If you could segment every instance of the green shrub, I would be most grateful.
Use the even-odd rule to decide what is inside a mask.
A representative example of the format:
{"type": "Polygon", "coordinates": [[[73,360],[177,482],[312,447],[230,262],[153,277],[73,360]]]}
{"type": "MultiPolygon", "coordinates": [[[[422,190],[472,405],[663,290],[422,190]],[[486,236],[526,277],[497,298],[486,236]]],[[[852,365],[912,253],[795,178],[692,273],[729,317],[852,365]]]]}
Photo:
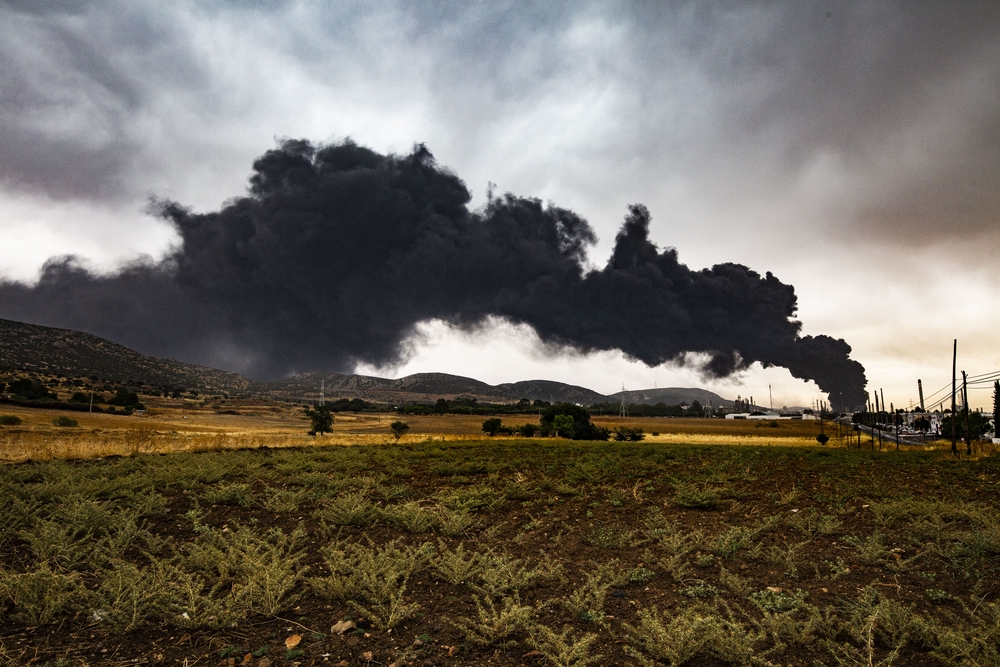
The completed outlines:
{"type": "Polygon", "coordinates": [[[21,418],[15,415],[0,415],[0,425],[7,426],[13,426],[20,425],[22,422],[21,418]]]}
{"type": "Polygon", "coordinates": [[[249,484],[241,483],[235,483],[231,484],[221,484],[210,486],[203,492],[200,497],[205,503],[216,505],[224,505],[245,506],[251,503],[253,497],[252,490],[249,484]]]}
{"type": "Polygon", "coordinates": [[[475,595],[473,599],[477,609],[476,618],[461,618],[453,624],[465,633],[466,640],[472,643],[483,645],[491,645],[507,638],[514,633],[530,626],[534,616],[534,609],[521,604],[517,595],[503,599],[499,605],[489,598],[482,600],[475,595]]]}
{"type": "Polygon", "coordinates": [[[79,425],[78,421],[73,419],[66,416],[60,416],[52,420],[53,425],[60,427],[75,427],[79,425]]]}
{"type": "Polygon", "coordinates": [[[549,662],[557,667],[585,667],[592,664],[599,664],[603,657],[601,654],[590,655],[590,646],[597,640],[598,635],[588,632],[578,639],[572,640],[573,630],[571,626],[564,626],[561,633],[557,633],[546,626],[540,624],[532,626],[529,630],[528,645],[541,653],[549,662]]]}
{"type": "Polygon", "coordinates": [[[76,575],[66,574],[54,571],[43,563],[35,569],[22,574],[0,569],[0,608],[9,604],[14,609],[10,616],[14,621],[30,626],[45,625],[80,607],[84,598],[85,590],[76,575]]]}
{"type": "Polygon", "coordinates": [[[159,620],[168,608],[170,599],[168,569],[159,564],[143,569],[125,561],[117,561],[109,572],[105,573],[98,588],[90,597],[93,620],[107,623],[116,632],[127,632],[159,620]]]}
{"type": "Polygon", "coordinates": [[[740,624],[717,609],[703,605],[698,606],[661,616],[657,609],[639,611],[639,625],[622,624],[629,638],[626,653],[640,660],[642,665],[669,665],[673,667],[692,664],[695,657],[713,657],[725,664],[751,664],[755,644],[763,638],[761,634],[750,632],[740,624]]]}
{"type": "Polygon", "coordinates": [[[272,616],[292,605],[298,596],[293,591],[308,569],[300,564],[304,554],[300,546],[306,534],[300,527],[288,535],[276,528],[262,536],[250,527],[238,527],[233,531],[206,530],[185,549],[186,553],[178,559],[170,576],[175,593],[173,607],[180,612],[173,621],[181,626],[220,628],[242,621],[252,614],[272,616]]]}
{"type": "Polygon", "coordinates": [[[614,440],[620,442],[639,442],[645,438],[644,431],[640,428],[633,428],[621,426],[616,429],[614,433],[614,440]]]}
{"type": "Polygon", "coordinates": [[[465,583],[471,580],[478,568],[478,554],[474,552],[467,552],[461,542],[455,550],[449,548],[444,542],[439,540],[436,556],[430,562],[432,569],[443,580],[454,585],[465,583]]]}
{"type": "Polygon", "coordinates": [[[436,527],[440,521],[436,513],[423,505],[418,500],[406,503],[386,506],[381,513],[385,521],[401,528],[411,533],[426,533],[436,527]]]}
{"type": "Polygon", "coordinates": [[[765,611],[773,613],[792,611],[801,607],[808,594],[800,590],[793,592],[788,592],[778,589],[765,589],[751,594],[749,598],[756,606],[765,611]]]}
{"type": "Polygon", "coordinates": [[[319,521],[327,533],[331,532],[329,527],[346,525],[365,526],[378,522],[379,514],[376,507],[363,493],[349,492],[326,500],[321,507],[312,514],[319,521]]]}
{"type": "Polygon", "coordinates": [[[424,569],[432,549],[428,543],[418,546],[400,546],[397,540],[380,548],[356,544],[335,543],[320,550],[330,575],[311,579],[310,584],[314,592],[325,598],[343,600],[375,623],[379,628],[388,629],[416,613],[420,608],[419,604],[407,601],[406,594],[409,579],[416,572],[424,569]]]}
{"type": "Polygon", "coordinates": [[[711,509],[717,507],[721,502],[720,493],[715,489],[705,486],[701,486],[691,483],[679,483],[675,485],[674,504],[680,507],[694,509],[711,509]]]}

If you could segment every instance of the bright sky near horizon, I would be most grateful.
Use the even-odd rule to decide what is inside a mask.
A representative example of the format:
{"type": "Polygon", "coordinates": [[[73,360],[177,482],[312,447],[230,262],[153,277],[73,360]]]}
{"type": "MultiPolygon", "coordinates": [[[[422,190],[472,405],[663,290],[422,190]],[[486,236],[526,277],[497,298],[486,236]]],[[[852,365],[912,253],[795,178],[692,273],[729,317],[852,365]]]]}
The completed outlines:
{"type": "MultiPolygon", "coordinates": [[[[332,142],[347,137],[380,152],[406,152],[418,141],[466,182],[480,206],[488,186],[568,207],[588,220],[600,238],[588,257],[594,266],[604,265],[629,203],[644,203],[652,213],[651,240],[678,249],[680,260],[694,269],[734,261],[795,286],[803,332],[845,338],[874,388],[899,407],[917,400],[917,377],[928,395],[950,382],[952,339],[959,339],[959,368],[976,375],[1000,369],[1000,307],[1000,3],[893,2],[655,3],[556,2],[352,3],[79,2],[8,2],[0,12],[0,278],[32,282],[48,258],[72,253],[106,272],[142,253],[161,258],[179,238],[165,222],[144,213],[149,196],[169,198],[204,212],[245,193],[251,162],[283,137],[332,142]]],[[[419,371],[451,372],[494,383],[540,378],[571,382],[608,394],[625,387],[703,386],[730,398],[740,394],[766,404],[770,384],[775,405],[808,405],[822,393],[779,368],[755,369],[723,381],[706,381],[688,367],[646,367],[612,352],[584,355],[542,347],[529,328],[492,320],[470,334],[436,320],[421,324],[402,366],[357,370],[393,377],[419,371]]],[[[990,408],[992,386],[973,386],[971,405],[990,408]]]]}

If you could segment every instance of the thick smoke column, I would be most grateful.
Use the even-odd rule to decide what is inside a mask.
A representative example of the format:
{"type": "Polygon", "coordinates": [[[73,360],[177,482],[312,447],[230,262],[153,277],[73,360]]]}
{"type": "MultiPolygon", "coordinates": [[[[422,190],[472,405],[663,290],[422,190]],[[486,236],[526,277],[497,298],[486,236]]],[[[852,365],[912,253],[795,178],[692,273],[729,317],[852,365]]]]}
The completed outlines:
{"type": "Polygon", "coordinates": [[[596,239],[588,223],[572,212],[509,194],[491,200],[482,212],[469,211],[470,193],[458,177],[439,167],[423,145],[406,156],[385,156],[349,142],[319,147],[304,141],[288,141],[256,160],[248,195],[227,203],[219,212],[196,214],[173,202],[157,202],[153,209],[175,225],[182,239],[179,248],[162,263],[136,263],[109,277],[92,274],[67,257],[48,262],[37,286],[0,282],[0,317],[83,330],[155,355],[168,356],[272,378],[303,371],[350,371],[359,361],[383,365],[400,359],[404,342],[419,321],[437,318],[468,328],[493,315],[532,326],[543,340],[586,351],[616,349],[651,366],[683,358],[686,352],[709,353],[706,373],[722,377],[755,363],[785,367],[796,377],[815,381],[838,407],[864,404],[864,367],[849,358],[850,345],[826,336],[800,336],[793,287],[734,263],[694,272],[679,262],[673,248],[661,252],[648,240],[649,212],[641,205],[631,206],[607,266],[588,273],[584,267],[585,251],[596,239]]]}

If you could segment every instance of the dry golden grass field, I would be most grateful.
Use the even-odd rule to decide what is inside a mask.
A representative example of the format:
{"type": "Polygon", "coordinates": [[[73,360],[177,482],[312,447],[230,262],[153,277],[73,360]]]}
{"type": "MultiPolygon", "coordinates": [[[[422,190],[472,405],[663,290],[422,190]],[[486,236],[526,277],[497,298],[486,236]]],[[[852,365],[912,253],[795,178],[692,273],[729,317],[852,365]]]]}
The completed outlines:
{"type": "MultiPolygon", "coordinates": [[[[395,441],[388,424],[400,419],[411,427],[401,442],[457,441],[482,439],[484,415],[398,415],[394,413],[337,413],[332,434],[315,437],[308,436],[309,423],[300,405],[254,400],[231,400],[221,404],[189,400],[154,399],[147,401],[149,409],[145,415],[118,415],[3,406],[0,414],[20,417],[21,423],[15,426],[0,426],[0,460],[15,462],[29,460],[74,459],[143,453],[189,452],[264,447],[274,448],[387,444],[395,441]],[[54,420],[64,416],[79,422],[75,427],[54,426],[54,420]]],[[[614,416],[593,416],[593,422],[613,430],[620,426],[643,429],[646,442],[683,445],[816,446],[820,425],[818,421],[744,421],[686,418],[621,418],[614,416]]],[[[834,423],[824,422],[823,429],[831,437],[828,447],[845,447],[846,430],[834,423]]],[[[501,417],[508,426],[537,421],[537,415],[514,415],[501,417]]],[[[870,437],[863,437],[863,447],[871,447],[870,437]]],[[[947,447],[948,443],[937,443],[933,448],[947,447]]]]}

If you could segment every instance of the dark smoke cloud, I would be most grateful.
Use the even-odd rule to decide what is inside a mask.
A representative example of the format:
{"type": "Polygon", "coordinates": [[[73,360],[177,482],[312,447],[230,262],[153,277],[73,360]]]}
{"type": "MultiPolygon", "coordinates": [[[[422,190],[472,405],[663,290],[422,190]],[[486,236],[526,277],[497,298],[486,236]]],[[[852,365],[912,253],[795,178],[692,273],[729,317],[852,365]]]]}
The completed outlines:
{"type": "Polygon", "coordinates": [[[794,290],[768,273],[764,276],[738,264],[723,264],[695,272],[679,262],[675,249],[660,251],[649,239],[650,213],[640,204],[631,207],[604,269],[586,271],[586,250],[597,240],[589,224],[573,212],[510,194],[492,199],[482,211],[469,211],[470,192],[457,176],[438,166],[424,145],[405,156],[383,155],[349,142],[319,147],[304,141],[287,141],[256,160],[248,195],[231,201],[216,212],[197,214],[174,202],[155,202],[153,210],[174,224],[182,241],[163,263],[136,263],[109,277],[91,274],[69,257],[48,262],[37,286],[0,282],[0,317],[84,330],[157,355],[170,356],[271,378],[302,371],[348,371],[360,362],[382,365],[398,362],[417,323],[435,318],[468,328],[493,315],[533,326],[543,341],[587,351],[616,349],[651,366],[682,360],[688,352],[708,353],[707,374],[721,378],[756,363],[787,368],[795,377],[813,380],[831,396],[832,405],[863,403],[865,379],[863,366],[847,357],[851,349],[843,340],[800,335],[794,290]]]}

